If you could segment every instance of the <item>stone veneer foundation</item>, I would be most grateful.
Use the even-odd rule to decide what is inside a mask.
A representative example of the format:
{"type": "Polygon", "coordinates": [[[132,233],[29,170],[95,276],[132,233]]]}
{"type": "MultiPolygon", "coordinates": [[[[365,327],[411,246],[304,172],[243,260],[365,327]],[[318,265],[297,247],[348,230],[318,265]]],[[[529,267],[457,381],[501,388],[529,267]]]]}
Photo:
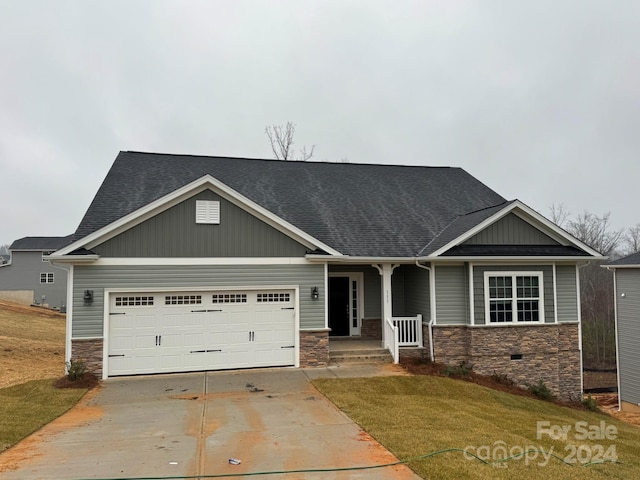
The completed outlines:
{"type": "MultiPolygon", "coordinates": [[[[449,365],[456,365],[463,361],[472,364],[474,372],[484,375],[491,375],[495,373],[506,375],[522,387],[542,380],[553,394],[566,401],[580,401],[582,397],[581,382],[581,356],[579,338],[579,327],[576,323],[537,325],[461,326],[433,326],[435,361],[449,365]]],[[[424,339],[429,337],[426,330],[424,339]]]]}
{"type": "Polygon", "coordinates": [[[329,329],[321,329],[317,330],[300,330],[300,367],[326,367],[329,363],[329,329]]]}
{"type": "Polygon", "coordinates": [[[87,371],[94,373],[99,379],[102,378],[103,362],[103,339],[73,339],[71,345],[71,360],[81,360],[86,363],[87,371]]]}

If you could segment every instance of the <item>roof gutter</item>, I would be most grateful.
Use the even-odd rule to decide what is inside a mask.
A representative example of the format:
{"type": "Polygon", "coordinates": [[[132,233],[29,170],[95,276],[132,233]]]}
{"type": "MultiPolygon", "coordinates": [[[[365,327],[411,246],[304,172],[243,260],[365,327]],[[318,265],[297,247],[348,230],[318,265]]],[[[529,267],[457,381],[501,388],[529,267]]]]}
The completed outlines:
{"type": "Polygon", "coordinates": [[[46,257],[51,263],[66,264],[86,264],[93,263],[101,258],[96,254],[92,254],[90,255],[51,255],[46,257]]]}

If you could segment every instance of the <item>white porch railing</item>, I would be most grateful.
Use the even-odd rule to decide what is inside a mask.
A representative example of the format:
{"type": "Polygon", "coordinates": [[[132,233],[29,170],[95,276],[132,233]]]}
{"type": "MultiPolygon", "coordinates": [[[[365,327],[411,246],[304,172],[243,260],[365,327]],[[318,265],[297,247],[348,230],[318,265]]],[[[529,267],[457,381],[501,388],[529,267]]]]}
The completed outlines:
{"type": "Polygon", "coordinates": [[[401,347],[423,347],[422,319],[422,315],[419,314],[415,317],[392,317],[392,323],[398,330],[398,345],[401,347]]]}
{"type": "Polygon", "coordinates": [[[399,363],[399,331],[398,327],[394,325],[392,321],[387,317],[384,322],[384,348],[388,349],[391,354],[393,358],[394,363],[399,363]]]}

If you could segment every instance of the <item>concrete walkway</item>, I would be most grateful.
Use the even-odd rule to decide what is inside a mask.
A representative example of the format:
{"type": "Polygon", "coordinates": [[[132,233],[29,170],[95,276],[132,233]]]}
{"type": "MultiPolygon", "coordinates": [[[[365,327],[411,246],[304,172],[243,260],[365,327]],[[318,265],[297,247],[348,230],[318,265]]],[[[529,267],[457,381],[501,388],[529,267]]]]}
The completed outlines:
{"type": "MultiPolygon", "coordinates": [[[[394,366],[353,365],[314,369],[274,369],[131,377],[106,380],[102,387],[90,393],[72,410],[0,456],[0,472],[3,479],[54,479],[163,477],[176,478],[191,476],[355,467],[391,463],[398,460],[359,428],[312,387],[308,380],[320,377],[351,377],[400,374],[394,366]],[[229,465],[229,457],[241,460],[239,465],[229,465]]],[[[283,474],[257,478],[316,479],[418,479],[405,465],[375,469],[329,472],[283,474]]]]}

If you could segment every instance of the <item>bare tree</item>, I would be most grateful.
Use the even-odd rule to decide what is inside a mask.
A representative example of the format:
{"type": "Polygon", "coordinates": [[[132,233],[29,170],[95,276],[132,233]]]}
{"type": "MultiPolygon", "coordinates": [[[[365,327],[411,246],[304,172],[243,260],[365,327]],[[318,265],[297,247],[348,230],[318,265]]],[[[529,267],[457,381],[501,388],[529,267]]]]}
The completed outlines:
{"type": "Polygon", "coordinates": [[[0,244],[0,255],[8,255],[9,253],[9,244],[0,244]]]}
{"type": "Polygon", "coordinates": [[[626,255],[628,255],[640,252],[640,222],[633,227],[629,227],[623,237],[623,241],[625,245],[623,253],[626,255]]]}
{"type": "MultiPolygon", "coordinates": [[[[613,303],[613,273],[600,267],[602,262],[592,262],[580,269],[580,285],[583,334],[582,333],[584,368],[608,368],[615,365],[615,315],[613,303]]],[[[573,218],[562,204],[558,206],[552,205],[551,210],[552,219],[579,240],[606,256],[614,255],[623,238],[624,230],[613,230],[609,222],[610,213],[599,216],[586,211],[573,218]]]]}
{"type": "Polygon", "coordinates": [[[566,229],[574,236],[602,254],[607,256],[613,253],[619,244],[623,234],[623,230],[612,230],[609,221],[610,213],[607,213],[600,217],[594,214],[585,211],[574,219],[568,219],[566,222],[566,229]]]}
{"type": "Polygon", "coordinates": [[[315,144],[309,149],[304,145],[297,153],[293,147],[294,143],[295,125],[290,121],[285,125],[270,125],[265,128],[265,133],[269,139],[272,151],[276,159],[283,160],[298,160],[305,161],[310,159],[314,155],[315,144]]]}
{"type": "Polygon", "coordinates": [[[551,220],[557,225],[563,228],[565,224],[570,215],[563,203],[559,204],[560,205],[552,204],[549,209],[551,214],[551,220]]]}

